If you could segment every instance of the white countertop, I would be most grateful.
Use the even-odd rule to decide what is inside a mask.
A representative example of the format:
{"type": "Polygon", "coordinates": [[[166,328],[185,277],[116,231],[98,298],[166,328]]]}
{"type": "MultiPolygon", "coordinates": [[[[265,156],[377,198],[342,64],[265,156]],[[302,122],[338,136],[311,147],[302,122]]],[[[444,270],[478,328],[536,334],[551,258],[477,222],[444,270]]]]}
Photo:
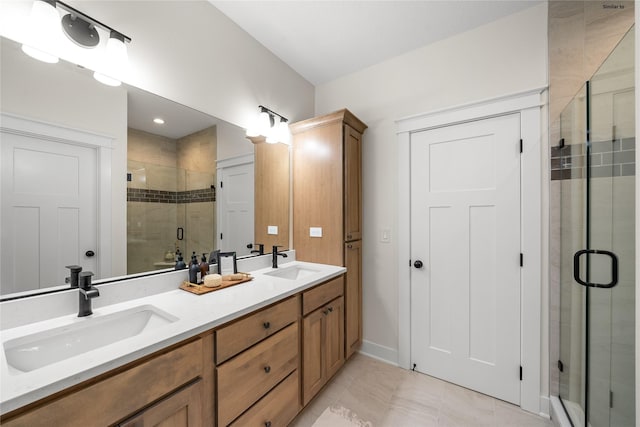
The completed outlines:
{"type": "Polygon", "coordinates": [[[347,270],[343,267],[294,261],[281,265],[282,270],[297,265],[319,271],[301,279],[293,280],[264,275],[273,268],[265,268],[251,272],[254,279],[248,282],[202,295],[197,295],[178,289],[166,292],[93,309],[93,316],[78,319],[76,314],[63,316],[0,331],[2,343],[12,339],[32,334],[49,329],[81,322],[89,322],[105,315],[144,305],[151,305],[178,318],[175,322],[156,328],[106,346],[27,372],[16,371],[8,365],[4,350],[0,352],[0,413],[4,414],[52,394],[145,356],[198,334],[204,332],[342,274],[347,270]]]}

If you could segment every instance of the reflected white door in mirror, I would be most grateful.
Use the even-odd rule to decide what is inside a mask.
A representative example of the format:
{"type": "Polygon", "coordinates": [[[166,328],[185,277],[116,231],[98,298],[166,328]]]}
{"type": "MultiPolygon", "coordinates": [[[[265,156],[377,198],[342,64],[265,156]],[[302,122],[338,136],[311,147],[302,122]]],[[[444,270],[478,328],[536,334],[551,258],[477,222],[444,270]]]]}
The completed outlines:
{"type": "Polygon", "coordinates": [[[111,181],[103,176],[102,169],[110,170],[110,158],[111,138],[2,113],[0,162],[2,166],[0,197],[2,210],[0,218],[1,242],[0,283],[1,295],[44,288],[63,283],[68,273],[64,266],[74,264],[81,265],[85,271],[93,271],[98,277],[108,277],[111,273],[111,249],[109,239],[98,238],[110,228],[110,205],[111,181]]]}
{"type": "Polygon", "coordinates": [[[254,241],[254,154],[250,154],[223,160],[217,162],[218,191],[219,198],[218,211],[218,225],[217,248],[223,252],[230,251],[235,251],[237,256],[249,255],[254,241]]]}

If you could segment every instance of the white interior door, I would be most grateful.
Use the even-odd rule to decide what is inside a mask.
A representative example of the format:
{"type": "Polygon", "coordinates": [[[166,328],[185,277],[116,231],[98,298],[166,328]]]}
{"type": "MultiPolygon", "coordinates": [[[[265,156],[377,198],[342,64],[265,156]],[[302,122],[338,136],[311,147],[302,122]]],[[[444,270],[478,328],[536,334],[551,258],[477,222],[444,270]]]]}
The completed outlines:
{"type": "Polygon", "coordinates": [[[520,403],[520,126],[519,113],[419,132],[411,134],[411,258],[414,265],[411,271],[411,356],[416,370],[516,404],[520,403]],[[414,267],[417,260],[423,263],[421,268],[414,267]]]}
{"type": "Polygon", "coordinates": [[[97,194],[97,155],[95,149],[3,132],[1,144],[2,183],[1,188],[1,290],[3,294],[63,284],[69,273],[65,266],[75,264],[82,266],[84,271],[92,271],[97,274],[97,194]],[[87,251],[93,251],[96,256],[87,256],[87,251]]]}
{"type": "Polygon", "coordinates": [[[253,243],[254,235],[254,163],[250,162],[226,167],[218,169],[219,220],[218,247],[222,252],[236,251],[237,256],[249,255],[251,250],[248,246],[253,243]]]}

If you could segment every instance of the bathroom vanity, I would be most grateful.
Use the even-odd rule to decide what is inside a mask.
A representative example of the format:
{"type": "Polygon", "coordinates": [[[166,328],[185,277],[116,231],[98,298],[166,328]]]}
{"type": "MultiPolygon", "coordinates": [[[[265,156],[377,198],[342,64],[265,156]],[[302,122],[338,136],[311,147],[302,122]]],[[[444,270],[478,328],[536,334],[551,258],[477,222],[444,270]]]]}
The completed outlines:
{"type": "Polygon", "coordinates": [[[344,363],[344,267],[292,261],[276,269],[269,267],[253,271],[254,280],[229,288],[199,296],[178,289],[97,308],[92,317],[79,319],[74,314],[2,330],[3,351],[1,357],[2,424],[8,426],[64,425],[69,426],[103,425],[136,426],[166,422],[173,426],[287,425],[344,363]],[[30,347],[35,348],[53,339],[56,344],[78,334],[85,340],[86,326],[113,342],[73,355],[21,363],[10,352],[30,347]],[[113,329],[124,330],[140,318],[146,319],[146,325],[136,334],[123,338],[110,338],[113,329]]]}

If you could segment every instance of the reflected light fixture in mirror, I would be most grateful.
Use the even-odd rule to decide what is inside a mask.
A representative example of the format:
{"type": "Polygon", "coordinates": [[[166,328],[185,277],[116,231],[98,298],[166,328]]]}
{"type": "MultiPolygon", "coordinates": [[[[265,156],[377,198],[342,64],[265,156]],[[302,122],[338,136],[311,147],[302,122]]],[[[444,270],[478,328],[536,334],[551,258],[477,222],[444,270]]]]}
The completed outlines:
{"type": "Polygon", "coordinates": [[[288,119],[280,114],[261,105],[259,107],[260,111],[254,124],[248,127],[245,135],[255,143],[264,142],[272,144],[280,142],[289,145],[291,139],[288,123],[288,119]]]}
{"type": "Polygon", "coordinates": [[[55,55],[48,52],[53,50],[51,45],[55,43],[58,38],[60,32],[59,15],[56,9],[54,1],[38,0],[33,2],[27,30],[26,42],[22,45],[22,51],[29,56],[40,61],[48,63],[57,63],[60,59],[55,55]]]}
{"type": "Polygon", "coordinates": [[[97,20],[60,1],[50,0],[34,0],[27,31],[26,41],[23,45],[22,50],[31,57],[45,62],[54,63],[58,62],[58,53],[63,47],[64,40],[59,37],[61,27],[68,39],[81,48],[90,49],[97,47],[100,42],[99,28],[109,34],[104,51],[94,69],[94,78],[104,84],[111,86],[119,86],[128,61],[126,43],[131,41],[130,38],[97,20]],[[57,8],[58,7],[68,12],[61,20],[57,8]]]}

